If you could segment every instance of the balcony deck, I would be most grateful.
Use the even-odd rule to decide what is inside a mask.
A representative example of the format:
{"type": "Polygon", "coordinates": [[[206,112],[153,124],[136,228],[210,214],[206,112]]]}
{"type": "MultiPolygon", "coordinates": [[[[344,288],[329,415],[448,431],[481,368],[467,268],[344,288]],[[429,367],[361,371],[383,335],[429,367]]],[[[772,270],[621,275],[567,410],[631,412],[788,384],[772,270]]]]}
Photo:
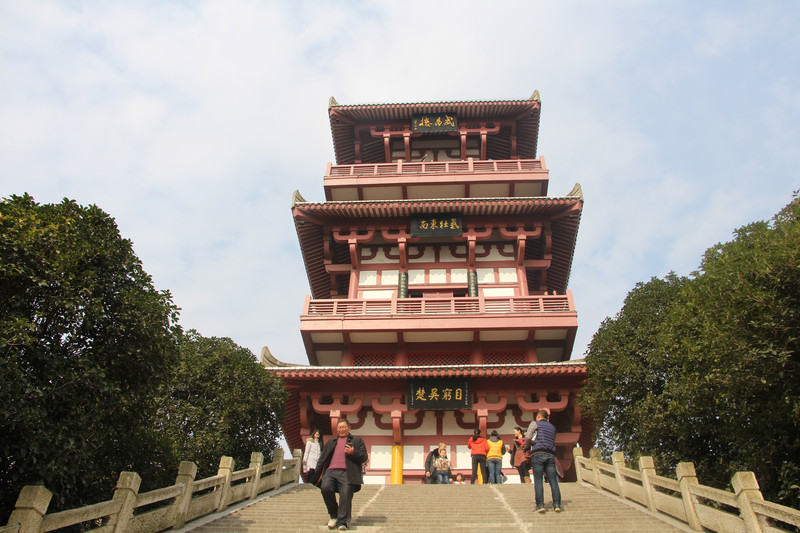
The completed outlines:
{"type": "Polygon", "coordinates": [[[464,161],[406,162],[402,160],[392,163],[334,165],[328,164],[324,178],[325,197],[330,201],[339,201],[371,199],[462,197],[505,197],[542,196],[547,195],[548,173],[543,158],[510,160],[475,160],[470,158],[464,161]]]}
{"type": "Polygon", "coordinates": [[[479,342],[483,351],[522,351],[534,362],[550,362],[568,358],[577,328],[577,314],[571,292],[562,295],[513,296],[430,298],[353,299],[336,299],[314,300],[307,296],[301,318],[301,333],[312,363],[334,366],[353,362],[342,363],[345,351],[365,353],[385,353],[388,347],[401,343],[409,353],[430,350],[432,346],[446,347],[436,349],[469,354],[479,342]],[[532,339],[536,342],[536,355],[531,355],[529,348],[532,339]]]}
{"type": "Polygon", "coordinates": [[[303,317],[354,317],[384,315],[473,315],[496,314],[524,314],[558,312],[576,312],[570,295],[540,295],[538,296],[502,297],[407,298],[346,300],[342,299],[315,300],[307,299],[303,311],[303,317]]]}

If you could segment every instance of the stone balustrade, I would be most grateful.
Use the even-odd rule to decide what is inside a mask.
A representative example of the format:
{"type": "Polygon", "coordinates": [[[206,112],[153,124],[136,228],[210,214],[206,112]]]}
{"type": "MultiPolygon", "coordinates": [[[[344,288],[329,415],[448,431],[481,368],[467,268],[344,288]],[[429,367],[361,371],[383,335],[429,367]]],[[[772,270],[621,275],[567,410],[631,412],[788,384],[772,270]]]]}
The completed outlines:
{"type": "Polygon", "coordinates": [[[273,461],[264,465],[264,455],[259,452],[252,453],[249,468],[234,471],[234,459],[222,456],[217,475],[196,481],[197,467],[193,462],[184,461],[180,465],[175,484],[145,493],[139,493],[141,478],[136,472],[121,472],[111,500],[75,509],[46,514],[53,493],[42,486],[26,486],[22,490],[6,526],[0,526],[0,533],[40,533],[57,530],[83,523],[86,531],[123,533],[127,532],[152,533],[169,529],[179,529],[187,522],[212,513],[222,511],[231,505],[300,480],[301,450],[294,450],[291,460],[284,460],[284,452],[280,448],[275,450],[273,461]]]}
{"type": "Polygon", "coordinates": [[[677,480],[656,475],[653,457],[640,457],[638,470],[626,467],[623,452],[613,452],[611,464],[601,461],[599,449],[591,449],[590,458],[583,457],[582,449],[578,446],[573,453],[578,481],[591,485],[601,492],[609,492],[625,500],[636,503],[653,513],[665,515],[688,525],[690,529],[697,531],[762,533],[797,531],[800,526],[800,511],[764,500],[753,472],[737,472],[732,479],[733,492],[701,485],[698,481],[693,462],[679,463],[676,469],[677,480]]]}

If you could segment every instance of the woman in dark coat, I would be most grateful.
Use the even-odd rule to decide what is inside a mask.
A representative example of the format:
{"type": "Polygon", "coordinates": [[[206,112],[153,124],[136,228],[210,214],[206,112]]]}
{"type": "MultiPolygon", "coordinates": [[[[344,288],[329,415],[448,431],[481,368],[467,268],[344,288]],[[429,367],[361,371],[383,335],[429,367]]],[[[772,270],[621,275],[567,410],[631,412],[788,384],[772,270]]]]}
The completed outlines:
{"type": "Polygon", "coordinates": [[[512,455],[511,458],[512,465],[517,469],[520,476],[520,483],[531,483],[530,472],[531,467],[529,453],[524,452],[524,434],[522,429],[518,426],[513,429],[514,436],[513,439],[513,447],[509,450],[512,455]]]}

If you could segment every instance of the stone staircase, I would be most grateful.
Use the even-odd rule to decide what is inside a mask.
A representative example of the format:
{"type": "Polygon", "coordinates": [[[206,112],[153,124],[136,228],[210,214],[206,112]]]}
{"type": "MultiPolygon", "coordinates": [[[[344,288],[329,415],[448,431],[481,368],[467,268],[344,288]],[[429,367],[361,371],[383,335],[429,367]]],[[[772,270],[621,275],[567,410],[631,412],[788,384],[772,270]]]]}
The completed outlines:
{"type": "MultiPolygon", "coordinates": [[[[549,487],[545,486],[546,514],[535,514],[533,485],[365,485],[354,497],[351,530],[359,532],[484,532],[488,530],[508,532],[616,532],[659,533],[689,531],[686,527],[666,517],[660,517],[582,484],[561,483],[563,513],[557,514],[552,511],[549,487]]],[[[300,532],[329,531],[325,525],[328,518],[319,490],[312,485],[291,485],[278,493],[220,515],[214,515],[188,524],[180,531],[198,533],[246,532],[300,532]]]]}

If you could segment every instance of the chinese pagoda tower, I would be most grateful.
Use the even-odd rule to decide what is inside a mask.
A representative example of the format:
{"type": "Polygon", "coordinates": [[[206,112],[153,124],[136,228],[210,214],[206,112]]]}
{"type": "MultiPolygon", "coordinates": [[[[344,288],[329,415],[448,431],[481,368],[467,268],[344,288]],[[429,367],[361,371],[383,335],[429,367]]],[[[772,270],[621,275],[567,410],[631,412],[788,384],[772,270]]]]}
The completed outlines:
{"type": "MultiPolygon", "coordinates": [[[[572,456],[575,445],[590,446],[591,425],[580,416],[575,398],[587,374],[583,361],[569,361],[578,324],[575,302],[567,287],[583,203],[582,191],[578,184],[566,196],[548,196],[549,178],[544,158],[536,154],[541,104],[538,92],[523,100],[341,105],[331,98],[328,111],[337,163],[328,164],[323,181],[326,202],[307,202],[295,191],[291,207],[311,290],[304,303],[299,325],[310,365],[294,366],[274,359],[265,348],[261,361],[284,380],[289,392],[283,429],[290,448],[302,448],[311,431],[319,428],[327,441],[340,417],[349,419],[353,432],[364,439],[369,452],[365,483],[423,483],[425,456],[442,441],[447,445],[454,472],[472,472],[467,441],[477,427],[486,435],[495,429],[510,444],[513,426],[526,427],[540,408],[548,409],[558,430],[558,458],[568,479],[574,479],[572,456]]],[[[502,464],[510,482],[520,482],[506,455],[502,464]]]]}

